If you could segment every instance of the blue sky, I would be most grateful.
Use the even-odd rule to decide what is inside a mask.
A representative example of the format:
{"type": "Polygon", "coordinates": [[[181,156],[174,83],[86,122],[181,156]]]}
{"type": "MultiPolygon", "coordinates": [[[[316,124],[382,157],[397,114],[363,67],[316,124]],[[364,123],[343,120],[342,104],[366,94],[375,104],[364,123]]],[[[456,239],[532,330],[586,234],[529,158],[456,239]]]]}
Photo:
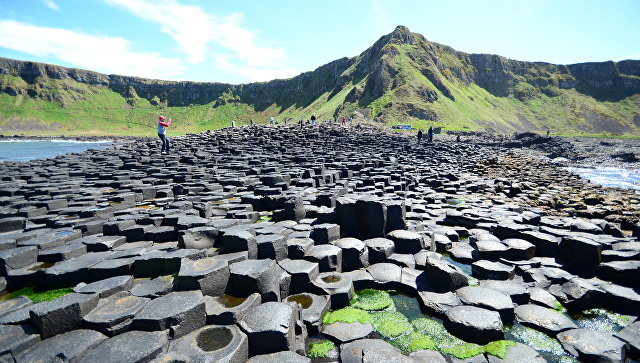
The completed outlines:
{"type": "Polygon", "coordinates": [[[0,56],[55,64],[107,73],[162,79],[243,83],[290,77],[316,68],[338,58],[356,56],[397,25],[403,25],[433,41],[470,53],[492,53],[515,59],[566,64],[593,61],[640,59],[640,0],[595,1],[591,0],[460,0],[325,0],[321,1],[231,0],[1,0],[0,5],[0,56]]]}

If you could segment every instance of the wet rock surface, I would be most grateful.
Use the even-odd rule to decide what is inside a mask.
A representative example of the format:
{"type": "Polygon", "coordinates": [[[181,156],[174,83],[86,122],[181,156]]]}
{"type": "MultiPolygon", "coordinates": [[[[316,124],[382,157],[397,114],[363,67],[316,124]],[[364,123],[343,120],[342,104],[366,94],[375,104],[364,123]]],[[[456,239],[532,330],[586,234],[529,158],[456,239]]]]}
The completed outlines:
{"type": "MultiPolygon", "coordinates": [[[[393,290],[417,298],[414,308],[442,319],[450,337],[483,345],[505,337],[505,327],[515,323],[551,338],[567,358],[621,361],[628,356],[638,360],[639,265],[640,195],[594,186],[540,156],[540,152],[570,158],[581,150],[560,141],[526,135],[507,145],[493,140],[420,144],[406,137],[366,127],[246,127],[172,138],[174,153],[160,156],[155,139],[143,138],[105,150],[59,156],[53,159],[0,164],[0,288],[10,294],[25,287],[36,289],[72,288],[74,293],[39,303],[9,294],[0,304],[0,354],[10,360],[159,361],[181,360],[220,361],[306,361],[309,339],[323,333],[333,344],[333,359],[345,362],[457,359],[461,353],[436,341],[431,348],[421,336],[392,330],[410,324],[388,312],[370,310],[373,321],[322,322],[326,312],[351,306],[361,289],[393,290]],[[567,315],[601,307],[623,315],[615,329],[595,329],[591,335],[581,322],[567,315]],[[599,351],[591,351],[593,337],[604,343],[599,351]]],[[[500,358],[483,351],[467,357],[476,361],[540,361],[549,352],[517,343],[500,358]]],[[[396,302],[396,310],[409,309],[396,302]]]]}

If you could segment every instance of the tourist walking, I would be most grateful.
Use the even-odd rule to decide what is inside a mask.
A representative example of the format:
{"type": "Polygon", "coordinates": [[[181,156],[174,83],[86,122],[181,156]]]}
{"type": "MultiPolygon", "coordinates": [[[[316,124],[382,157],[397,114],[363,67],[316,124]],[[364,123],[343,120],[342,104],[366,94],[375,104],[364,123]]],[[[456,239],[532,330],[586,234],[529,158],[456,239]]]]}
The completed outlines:
{"type": "Polygon", "coordinates": [[[275,118],[271,117],[270,116],[269,123],[273,125],[274,123],[274,119],[275,118]]]}
{"type": "Polygon", "coordinates": [[[165,154],[163,153],[169,154],[170,150],[170,143],[169,139],[166,135],[166,129],[171,123],[171,119],[168,119],[165,123],[165,120],[164,116],[159,116],[158,126],[157,127],[158,135],[162,142],[161,154],[165,154]]]}
{"type": "Polygon", "coordinates": [[[417,134],[418,143],[421,143],[422,137],[423,139],[423,134],[422,130],[419,130],[417,134]]]}
{"type": "Polygon", "coordinates": [[[430,126],[427,132],[427,139],[428,143],[432,143],[433,141],[433,128],[434,127],[430,126]]]}
{"type": "Polygon", "coordinates": [[[314,125],[316,124],[316,118],[315,114],[312,114],[311,119],[311,124],[314,125]]]}

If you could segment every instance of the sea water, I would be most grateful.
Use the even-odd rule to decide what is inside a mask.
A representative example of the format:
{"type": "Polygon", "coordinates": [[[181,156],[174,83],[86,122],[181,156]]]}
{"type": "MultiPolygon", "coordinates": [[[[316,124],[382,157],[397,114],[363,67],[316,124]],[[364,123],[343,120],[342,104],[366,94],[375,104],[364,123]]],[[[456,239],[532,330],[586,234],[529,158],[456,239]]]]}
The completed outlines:
{"type": "Polygon", "coordinates": [[[588,168],[584,167],[574,167],[567,169],[573,172],[588,180],[592,183],[608,187],[614,187],[634,190],[640,194],[640,170],[633,170],[621,168],[605,167],[588,168]]]}
{"type": "Polygon", "coordinates": [[[62,154],[82,152],[91,149],[106,149],[112,145],[112,141],[94,141],[56,140],[25,140],[12,139],[8,140],[0,140],[0,162],[5,161],[27,161],[36,159],[51,158],[62,154]]]}

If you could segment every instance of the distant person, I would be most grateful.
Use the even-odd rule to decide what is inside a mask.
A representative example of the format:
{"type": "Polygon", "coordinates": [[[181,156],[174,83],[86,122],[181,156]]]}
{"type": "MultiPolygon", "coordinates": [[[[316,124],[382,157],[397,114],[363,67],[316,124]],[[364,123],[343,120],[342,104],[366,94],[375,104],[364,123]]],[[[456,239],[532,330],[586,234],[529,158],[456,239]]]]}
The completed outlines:
{"type": "Polygon", "coordinates": [[[456,140],[456,142],[460,142],[461,138],[460,135],[457,135],[456,140]]]}
{"type": "Polygon", "coordinates": [[[272,117],[270,117],[269,122],[270,124],[274,124],[274,118],[272,117]]]}
{"type": "Polygon", "coordinates": [[[232,128],[235,128],[236,122],[235,120],[232,120],[231,125],[232,128]]]}
{"type": "Polygon", "coordinates": [[[165,123],[165,117],[163,116],[159,116],[158,126],[157,131],[158,129],[158,135],[162,142],[161,154],[165,154],[163,153],[169,154],[170,152],[170,143],[169,139],[166,135],[166,129],[171,123],[171,119],[168,119],[165,123]]]}
{"type": "Polygon", "coordinates": [[[342,117],[341,122],[342,120],[342,122],[343,127],[346,123],[346,117],[342,117]]]}
{"type": "Polygon", "coordinates": [[[253,119],[250,119],[250,125],[253,126],[253,119]]]}
{"type": "Polygon", "coordinates": [[[427,139],[428,143],[432,143],[433,141],[433,128],[434,127],[430,126],[427,132],[427,139]]]}
{"type": "Polygon", "coordinates": [[[550,130],[547,130],[546,132],[546,136],[549,136],[550,134],[550,130]]]}
{"type": "Polygon", "coordinates": [[[315,114],[312,114],[311,119],[311,124],[314,125],[316,124],[316,118],[315,114]]]}
{"type": "Polygon", "coordinates": [[[417,134],[417,137],[418,143],[421,143],[422,137],[423,139],[423,134],[422,130],[419,130],[417,134]]]}

